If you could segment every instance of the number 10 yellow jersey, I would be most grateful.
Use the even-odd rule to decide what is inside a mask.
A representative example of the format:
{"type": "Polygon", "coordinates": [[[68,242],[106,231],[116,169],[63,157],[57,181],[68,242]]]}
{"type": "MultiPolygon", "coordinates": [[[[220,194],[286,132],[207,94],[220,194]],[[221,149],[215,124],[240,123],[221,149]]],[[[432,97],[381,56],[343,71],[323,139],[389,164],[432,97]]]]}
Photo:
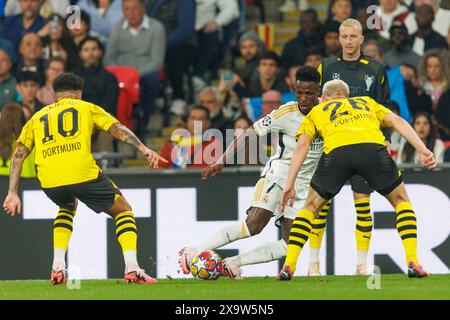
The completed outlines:
{"type": "Polygon", "coordinates": [[[91,152],[91,135],[98,129],[108,131],[110,127],[119,121],[98,106],[78,99],[62,99],[58,102],[47,106],[35,114],[25,125],[17,142],[22,144],[30,150],[36,149],[35,161],[38,178],[43,188],[50,188],[79,183],[95,179],[99,176],[100,169],[96,164],[91,152]]]}

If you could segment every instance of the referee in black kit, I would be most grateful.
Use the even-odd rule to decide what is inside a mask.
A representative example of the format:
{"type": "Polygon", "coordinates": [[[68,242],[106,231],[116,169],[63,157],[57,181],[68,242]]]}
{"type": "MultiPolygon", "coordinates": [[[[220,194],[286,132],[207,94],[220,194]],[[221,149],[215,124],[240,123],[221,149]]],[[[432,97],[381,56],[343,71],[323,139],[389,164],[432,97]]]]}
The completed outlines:
{"type": "MultiPolygon", "coordinates": [[[[339,32],[339,40],[342,48],[341,55],[324,59],[318,70],[321,75],[321,84],[323,86],[328,81],[335,79],[340,79],[344,81],[348,84],[350,91],[350,97],[361,96],[368,96],[386,107],[390,108],[390,93],[388,81],[384,64],[362,55],[361,49],[364,39],[360,22],[354,19],[347,19],[340,25],[339,32]]],[[[363,179],[359,176],[355,176],[350,181],[351,186],[353,193],[357,217],[356,230],[355,230],[357,246],[357,259],[356,274],[363,275],[368,274],[367,265],[367,253],[369,248],[372,229],[372,217],[370,211],[370,195],[373,191],[363,179]]],[[[324,234],[325,226],[325,221],[324,217],[318,216],[322,219],[313,225],[313,230],[311,236],[324,234]]],[[[310,257],[310,270],[319,270],[318,257],[318,249],[315,257],[310,257]]],[[[383,129],[386,140],[390,140],[390,132],[383,129]]],[[[355,157],[359,157],[356,153],[355,157]]]]}

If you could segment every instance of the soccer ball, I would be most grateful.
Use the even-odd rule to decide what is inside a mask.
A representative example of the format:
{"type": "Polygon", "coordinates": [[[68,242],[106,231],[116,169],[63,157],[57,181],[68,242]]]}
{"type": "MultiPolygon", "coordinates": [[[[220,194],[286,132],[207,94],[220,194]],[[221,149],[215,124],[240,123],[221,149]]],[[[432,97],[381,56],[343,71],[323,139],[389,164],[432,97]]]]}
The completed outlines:
{"type": "Polygon", "coordinates": [[[210,250],[206,250],[201,252],[196,256],[192,260],[190,267],[191,274],[196,278],[200,280],[215,280],[219,278],[222,274],[223,270],[222,257],[214,251],[210,250]]]}

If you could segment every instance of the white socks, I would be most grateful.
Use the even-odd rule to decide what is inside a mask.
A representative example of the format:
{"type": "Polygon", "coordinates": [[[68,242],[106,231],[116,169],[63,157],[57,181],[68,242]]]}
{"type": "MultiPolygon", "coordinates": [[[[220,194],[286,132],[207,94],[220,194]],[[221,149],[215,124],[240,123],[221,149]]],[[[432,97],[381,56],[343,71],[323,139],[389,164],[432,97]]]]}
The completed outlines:
{"type": "Polygon", "coordinates": [[[59,270],[66,269],[66,262],[65,260],[66,250],[61,248],[55,248],[54,251],[54,256],[52,268],[54,270],[59,270]]]}
{"type": "Polygon", "coordinates": [[[367,259],[368,251],[364,250],[357,250],[357,266],[362,265],[367,265],[367,259]]]}
{"type": "Polygon", "coordinates": [[[319,264],[320,262],[319,255],[320,257],[320,248],[310,248],[310,254],[309,263],[310,265],[315,264],[319,264]]]}
{"type": "Polygon", "coordinates": [[[249,265],[267,262],[277,260],[285,257],[287,250],[287,245],[284,240],[278,240],[280,241],[270,242],[256,248],[248,252],[233,257],[229,259],[240,266],[249,265]]]}
{"type": "Polygon", "coordinates": [[[220,230],[214,234],[207,240],[194,246],[199,253],[202,250],[211,250],[216,249],[235,241],[240,239],[247,238],[251,236],[245,221],[244,221],[231,225],[230,225],[220,230]]]}
{"type": "Polygon", "coordinates": [[[139,269],[139,265],[137,259],[137,251],[131,250],[123,252],[123,253],[125,264],[125,268],[126,272],[137,271],[135,270],[139,269]]]}

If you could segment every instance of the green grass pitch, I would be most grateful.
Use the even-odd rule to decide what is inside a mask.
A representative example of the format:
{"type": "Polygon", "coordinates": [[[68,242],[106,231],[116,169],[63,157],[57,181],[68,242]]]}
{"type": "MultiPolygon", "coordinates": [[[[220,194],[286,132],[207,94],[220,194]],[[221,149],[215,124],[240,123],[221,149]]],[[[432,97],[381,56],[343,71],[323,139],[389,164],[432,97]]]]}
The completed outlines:
{"type": "Polygon", "coordinates": [[[226,278],[222,278],[216,281],[200,281],[192,279],[180,280],[160,280],[157,284],[149,285],[130,285],[120,280],[81,280],[81,289],[69,289],[65,286],[55,287],[50,286],[49,281],[39,280],[17,281],[0,281],[0,299],[128,299],[201,300],[254,299],[258,300],[273,299],[450,299],[450,275],[432,275],[426,279],[409,279],[404,275],[381,275],[381,289],[367,289],[367,283],[368,277],[352,276],[295,277],[291,282],[276,281],[273,277],[249,278],[239,281],[232,281],[226,278]]]}

